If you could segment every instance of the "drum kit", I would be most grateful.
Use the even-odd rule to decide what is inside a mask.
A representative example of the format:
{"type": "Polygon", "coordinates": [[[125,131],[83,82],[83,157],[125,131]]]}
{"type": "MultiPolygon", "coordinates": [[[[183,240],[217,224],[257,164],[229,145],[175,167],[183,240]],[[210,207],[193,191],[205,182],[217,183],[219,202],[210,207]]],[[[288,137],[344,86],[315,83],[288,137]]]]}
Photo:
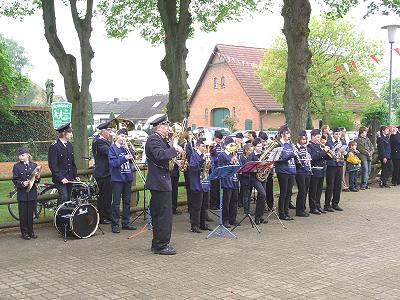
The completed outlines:
{"type": "Polygon", "coordinates": [[[82,182],[73,182],[73,186],[71,196],[72,201],[67,201],[58,206],[54,216],[54,225],[58,232],[64,236],[64,241],[66,242],[68,236],[75,237],[81,239],[85,239],[90,237],[99,229],[104,233],[99,226],[99,215],[96,207],[89,203],[97,200],[97,185],[93,184],[89,184],[82,182]]]}

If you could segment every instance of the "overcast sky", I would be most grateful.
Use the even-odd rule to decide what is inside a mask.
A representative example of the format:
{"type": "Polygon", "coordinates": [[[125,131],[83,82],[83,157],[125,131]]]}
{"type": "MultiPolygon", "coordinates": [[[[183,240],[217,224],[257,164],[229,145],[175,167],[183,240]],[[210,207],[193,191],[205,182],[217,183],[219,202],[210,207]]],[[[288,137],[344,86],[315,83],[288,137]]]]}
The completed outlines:
{"type": "MultiPolygon", "coordinates": [[[[153,47],[134,32],[123,40],[107,38],[104,27],[100,19],[96,17],[93,24],[93,31],[91,41],[95,56],[92,62],[93,78],[90,89],[94,101],[109,101],[115,97],[139,100],[143,97],[159,93],[167,93],[168,89],[167,79],[160,67],[160,62],[165,54],[163,46],[153,47]]],[[[256,14],[251,17],[246,17],[241,23],[226,23],[221,25],[217,32],[205,34],[197,31],[194,38],[186,43],[189,50],[187,62],[190,89],[193,89],[216,43],[267,48],[277,36],[282,34],[283,21],[278,8],[274,13],[256,14]]],[[[55,61],[48,51],[48,45],[45,39],[42,17],[39,13],[33,16],[25,18],[23,22],[16,21],[8,18],[0,17],[0,33],[15,40],[25,48],[32,66],[26,73],[37,84],[43,87],[48,77],[54,80],[56,94],[65,95],[62,78],[55,61]]],[[[381,67],[389,68],[389,45],[387,41],[387,32],[381,29],[381,26],[395,23],[400,24],[399,17],[374,16],[365,20],[358,16],[360,10],[353,12],[349,18],[360,31],[364,31],[369,37],[384,41],[387,46],[386,58],[382,58],[381,67]]],[[[56,13],[59,36],[67,52],[79,57],[79,44],[70,15],[69,9],[60,5],[61,1],[56,1],[58,4],[56,13]]],[[[394,53],[393,58],[393,77],[400,77],[400,56],[394,53]]],[[[400,47],[400,31],[396,34],[399,42],[394,44],[394,48],[400,47]]]]}

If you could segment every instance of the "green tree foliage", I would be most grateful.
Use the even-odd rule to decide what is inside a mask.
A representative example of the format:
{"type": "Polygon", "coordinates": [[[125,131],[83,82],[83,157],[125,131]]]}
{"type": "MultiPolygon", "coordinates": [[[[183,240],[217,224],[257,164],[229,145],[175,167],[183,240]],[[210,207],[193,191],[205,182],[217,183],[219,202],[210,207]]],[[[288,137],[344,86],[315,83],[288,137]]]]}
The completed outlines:
{"type": "Polygon", "coordinates": [[[349,12],[351,8],[355,7],[361,4],[367,4],[367,10],[364,14],[364,18],[368,16],[375,13],[380,13],[383,15],[387,15],[392,12],[400,16],[400,2],[397,0],[324,0],[324,2],[330,6],[330,10],[327,14],[332,18],[341,18],[345,16],[349,12]]]}
{"type": "Polygon", "coordinates": [[[336,110],[334,115],[330,116],[328,125],[332,128],[339,127],[344,127],[348,130],[354,130],[353,114],[350,110],[340,106],[336,106],[336,110]]]}
{"type": "MultiPolygon", "coordinates": [[[[364,35],[357,32],[351,23],[343,20],[333,20],[312,18],[310,25],[309,45],[313,54],[311,67],[308,73],[308,80],[312,93],[311,98],[310,109],[315,116],[323,119],[323,123],[329,123],[329,118],[334,116],[336,112],[342,113],[341,109],[337,109],[338,105],[343,108],[354,101],[359,102],[368,102],[372,100],[374,94],[371,88],[371,84],[375,84],[381,79],[381,75],[375,71],[375,66],[368,53],[372,51],[379,54],[383,52],[382,44],[367,39],[364,35]],[[340,74],[335,72],[335,65],[340,65],[341,70],[340,74]],[[357,70],[350,65],[353,59],[357,64],[357,70]],[[349,72],[342,66],[345,62],[349,67],[349,72]]],[[[283,37],[279,37],[271,48],[266,50],[262,65],[259,73],[264,87],[275,97],[282,102],[285,83],[287,64],[287,46],[283,37]]]]}
{"type": "Polygon", "coordinates": [[[373,123],[375,123],[379,125],[387,125],[388,123],[388,113],[389,111],[387,103],[383,101],[375,101],[377,102],[372,103],[365,108],[362,113],[362,121],[361,123],[366,126],[370,126],[375,124],[373,123]]]}
{"type": "MultiPolygon", "coordinates": [[[[394,78],[392,81],[392,108],[396,109],[399,107],[400,97],[400,78],[394,78]]],[[[386,82],[382,87],[380,93],[381,98],[387,102],[388,103],[389,103],[390,97],[389,82],[386,82]]]]}
{"type": "Polygon", "coordinates": [[[236,131],[235,128],[235,127],[239,121],[237,117],[236,116],[232,116],[228,115],[223,119],[223,124],[228,127],[228,129],[232,132],[236,131]]]}
{"type": "Polygon", "coordinates": [[[23,68],[28,67],[30,66],[28,57],[27,56],[25,52],[25,49],[15,41],[12,39],[6,37],[0,33],[0,41],[4,41],[9,56],[12,64],[13,68],[19,72],[22,72],[23,68]]]}
{"type": "Polygon", "coordinates": [[[13,68],[11,59],[8,53],[6,44],[2,41],[0,41],[0,104],[0,112],[5,118],[10,119],[15,119],[11,111],[10,110],[11,106],[15,104],[15,101],[18,94],[25,91],[29,84],[29,80],[14,68],[13,68]]]}

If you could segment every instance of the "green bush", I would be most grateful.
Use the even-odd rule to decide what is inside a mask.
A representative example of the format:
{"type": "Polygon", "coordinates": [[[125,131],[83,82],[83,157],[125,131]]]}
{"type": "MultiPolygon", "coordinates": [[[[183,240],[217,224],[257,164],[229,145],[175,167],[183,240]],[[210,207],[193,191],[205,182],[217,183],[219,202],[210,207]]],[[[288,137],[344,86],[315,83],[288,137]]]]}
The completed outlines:
{"type": "Polygon", "coordinates": [[[376,101],[365,108],[362,113],[362,120],[361,124],[365,125],[366,126],[370,126],[374,123],[381,125],[387,125],[389,120],[388,121],[388,117],[389,109],[387,103],[383,101],[376,101]]]}

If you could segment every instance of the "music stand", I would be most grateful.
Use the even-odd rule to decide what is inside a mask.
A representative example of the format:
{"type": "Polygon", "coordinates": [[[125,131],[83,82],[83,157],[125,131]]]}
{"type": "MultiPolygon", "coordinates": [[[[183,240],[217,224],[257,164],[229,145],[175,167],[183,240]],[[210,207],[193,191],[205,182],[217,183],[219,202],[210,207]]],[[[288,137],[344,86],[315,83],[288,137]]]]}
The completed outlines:
{"type": "MultiPolygon", "coordinates": [[[[279,160],[283,147],[277,147],[272,150],[267,160],[269,162],[272,164],[270,169],[269,170],[267,176],[268,178],[269,173],[272,168],[273,163],[279,160]]],[[[266,216],[266,220],[268,220],[271,215],[274,214],[277,219],[280,223],[284,229],[288,229],[287,228],[283,223],[279,217],[279,216],[276,210],[276,207],[271,207],[271,208],[266,204],[270,211],[268,215],[266,216]]]]}
{"type": "Polygon", "coordinates": [[[207,239],[212,236],[215,235],[222,237],[223,233],[230,237],[237,238],[230,230],[223,225],[222,218],[222,211],[223,199],[222,188],[221,184],[222,178],[232,177],[240,169],[240,165],[227,165],[229,166],[224,166],[216,168],[211,174],[210,176],[210,180],[217,179],[219,179],[220,183],[220,214],[219,219],[220,221],[218,226],[210,233],[208,235],[206,238],[207,239]]]}
{"type": "MultiPolygon", "coordinates": [[[[263,171],[268,170],[272,167],[272,163],[271,162],[251,161],[247,161],[238,171],[238,173],[243,173],[256,172],[260,170],[263,171]]],[[[247,218],[249,218],[249,220],[252,226],[252,228],[254,228],[258,231],[259,235],[261,232],[259,228],[252,217],[251,217],[250,213],[248,213],[239,221],[237,225],[236,225],[232,228],[232,232],[237,227],[247,218]]]]}

